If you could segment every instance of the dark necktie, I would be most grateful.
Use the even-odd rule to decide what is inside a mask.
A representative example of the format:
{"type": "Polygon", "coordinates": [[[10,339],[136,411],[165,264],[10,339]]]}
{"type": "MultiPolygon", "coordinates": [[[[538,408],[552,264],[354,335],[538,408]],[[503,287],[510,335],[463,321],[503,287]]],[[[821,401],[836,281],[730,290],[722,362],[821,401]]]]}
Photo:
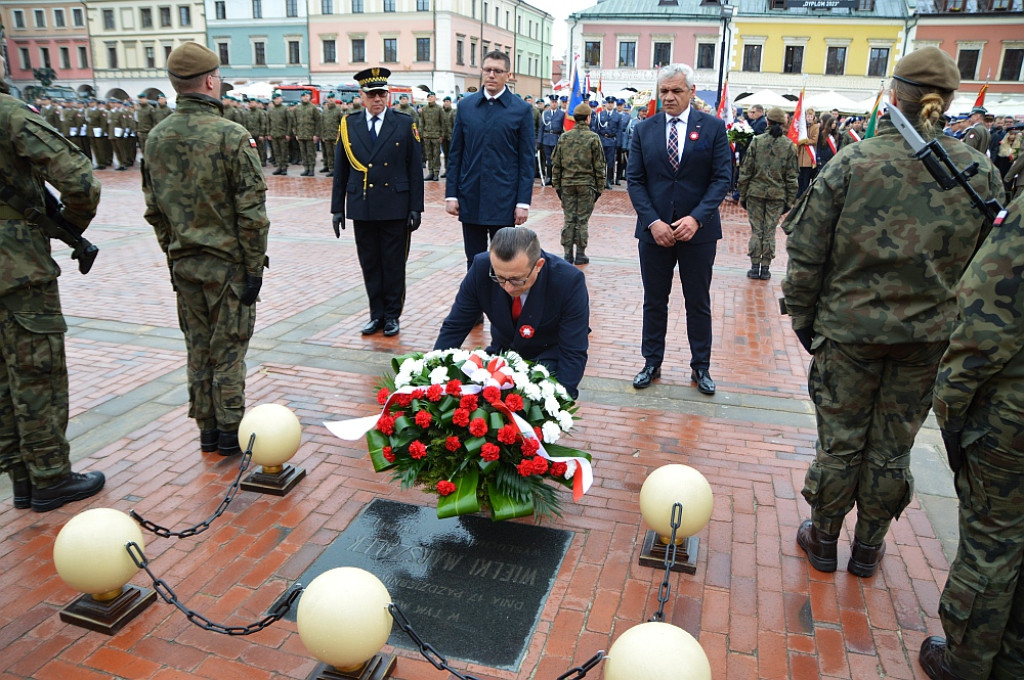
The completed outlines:
{"type": "Polygon", "coordinates": [[[377,131],[377,123],[379,120],[379,116],[372,116],[371,121],[370,134],[372,141],[376,141],[378,136],[377,131]]]}
{"type": "Polygon", "coordinates": [[[667,145],[667,150],[670,162],[674,171],[678,169],[679,163],[678,148],[678,139],[677,124],[679,121],[676,117],[670,120],[670,126],[667,145]]]}
{"type": "Polygon", "coordinates": [[[513,299],[511,312],[512,318],[514,323],[517,323],[521,313],[522,308],[522,304],[521,297],[518,296],[513,299]]]}

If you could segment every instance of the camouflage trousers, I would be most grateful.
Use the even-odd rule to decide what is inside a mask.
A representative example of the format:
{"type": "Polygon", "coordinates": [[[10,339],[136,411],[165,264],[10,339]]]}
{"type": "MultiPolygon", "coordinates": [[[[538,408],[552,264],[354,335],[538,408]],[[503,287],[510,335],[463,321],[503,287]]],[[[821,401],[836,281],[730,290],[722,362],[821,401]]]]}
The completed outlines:
{"type": "Polygon", "coordinates": [[[584,249],[588,246],[589,234],[588,221],[594,210],[595,200],[595,193],[593,187],[588,186],[561,186],[561,197],[564,219],[564,223],[561,233],[561,243],[566,252],[570,251],[574,245],[580,249],[584,249]]]}
{"type": "Polygon", "coordinates": [[[809,373],[808,389],[815,406],[818,436],[815,459],[807,472],[802,492],[812,509],[811,515],[815,528],[831,537],[839,534],[845,517],[856,504],[858,513],[855,535],[860,543],[875,546],[882,542],[893,519],[897,519],[910,501],[913,493],[913,478],[910,471],[911,446],[930,409],[937,367],[947,343],[913,343],[894,345],[866,344],[841,344],[826,338],[815,350],[809,373]]]}
{"type": "Polygon", "coordinates": [[[428,170],[431,175],[440,175],[440,138],[435,137],[429,138],[424,136],[422,139],[422,149],[423,159],[426,161],[428,170]]]}
{"type": "Polygon", "coordinates": [[[308,170],[315,169],[316,161],[316,142],[312,138],[308,139],[300,139],[299,144],[302,166],[308,170]]]}
{"type": "Polygon", "coordinates": [[[210,255],[198,255],[175,260],[173,277],[176,289],[179,321],[185,337],[188,358],[189,416],[194,419],[201,430],[235,431],[244,413],[245,405],[245,357],[255,322],[255,306],[241,305],[240,298],[245,286],[246,273],[242,265],[231,263],[210,255]]]}
{"type": "Polygon", "coordinates": [[[959,503],[959,546],[939,603],[939,615],[947,640],[946,662],[950,669],[963,678],[1016,680],[1024,677],[1024,515],[1024,441],[1012,448],[1002,446],[995,437],[986,436],[965,447],[964,465],[956,475],[955,482],[959,503]]]}
{"type": "Polygon", "coordinates": [[[138,144],[140,156],[144,157],[145,145],[148,138],[149,133],[145,132],[138,132],[138,144]]]}
{"type": "Polygon", "coordinates": [[[30,478],[34,486],[46,489],[70,474],[69,446],[66,436],[69,397],[64,338],[67,326],[61,313],[57,281],[30,288],[27,296],[21,293],[0,300],[0,472],[10,472],[14,479],[30,478]]]}
{"type": "Polygon", "coordinates": [[[289,149],[288,151],[289,142],[282,136],[275,136],[271,141],[275,165],[279,168],[287,169],[289,165],[289,149]]]}
{"type": "Polygon", "coordinates": [[[776,236],[776,230],[785,206],[782,200],[748,197],[746,201],[746,208],[751,225],[752,232],[748,244],[748,252],[752,265],[770,265],[775,256],[776,236]]]}
{"type": "Polygon", "coordinates": [[[265,138],[261,138],[254,137],[257,145],[257,151],[262,165],[266,165],[267,161],[267,143],[265,138]]]}
{"type": "Polygon", "coordinates": [[[325,140],[321,139],[322,149],[322,155],[323,167],[327,169],[328,172],[333,172],[335,163],[335,150],[336,145],[333,140],[325,140]]]}

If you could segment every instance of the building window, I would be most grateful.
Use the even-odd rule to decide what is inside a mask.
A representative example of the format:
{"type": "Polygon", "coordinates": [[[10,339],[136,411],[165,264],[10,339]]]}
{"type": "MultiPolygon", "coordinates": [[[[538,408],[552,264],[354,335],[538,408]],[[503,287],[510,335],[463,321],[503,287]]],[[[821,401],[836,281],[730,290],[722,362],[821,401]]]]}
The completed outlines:
{"type": "Polygon", "coordinates": [[[464,42],[462,39],[458,39],[456,45],[456,61],[457,65],[464,65],[464,42]]]}
{"type": "Polygon", "coordinates": [[[431,41],[429,37],[420,37],[416,39],[416,61],[421,62],[427,62],[431,61],[431,41]]]}
{"type": "Polygon", "coordinates": [[[262,18],[262,0],[252,0],[252,6],[253,18],[257,19],[262,18]]]}
{"type": "Polygon", "coordinates": [[[383,5],[383,12],[396,12],[396,0],[384,0],[383,5]]]}
{"type": "Polygon", "coordinates": [[[959,12],[964,10],[965,0],[946,0],[945,10],[949,12],[959,12]]]}
{"type": "Polygon", "coordinates": [[[160,26],[163,28],[170,27],[172,26],[171,13],[171,8],[166,6],[159,8],[160,22],[160,26]]]}
{"type": "Polygon", "coordinates": [[[990,7],[990,11],[1007,11],[1009,8],[1010,0],[991,0],[990,7]]]}
{"type": "Polygon", "coordinates": [[[217,50],[221,66],[226,66],[230,65],[230,59],[229,44],[225,42],[219,42],[217,45],[217,50]]]}
{"type": "Polygon", "coordinates": [[[701,69],[714,69],[716,66],[716,53],[717,45],[710,43],[699,43],[697,46],[697,51],[696,68],[701,69]]]}
{"type": "Polygon", "coordinates": [[[70,50],[66,47],[60,47],[59,50],[60,56],[60,60],[61,68],[66,70],[71,68],[70,50]]]}
{"type": "Polygon", "coordinates": [[[804,46],[785,46],[783,70],[784,73],[797,74],[802,73],[803,66],[804,46]]]}
{"type": "Polygon", "coordinates": [[[52,68],[49,48],[45,47],[39,47],[40,54],[40,58],[41,66],[47,68],[52,68]]]}
{"type": "Polygon", "coordinates": [[[477,44],[472,42],[471,41],[470,50],[470,66],[476,66],[477,62],[477,44]]]}
{"type": "Polygon", "coordinates": [[[79,8],[73,8],[72,11],[72,22],[73,26],[78,27],[84,27],[84,11],[79,8]]]}
{"type": "Polygon", "coordinates": [[[266,66],[266,50],[264,42],[253,42],[254,56],[254,65],[259,66],[266,66]]]}
{"type": "Polygon", "coordinates": [[[352,0],[352,13],[364,13],[364,0],[352,0]]]}
{"type": "Polygon", "coordinates": [[[168,44],[163,46],[164,57],[165,65],[170,56],[170,55],[173,50],[173,45],[168,44]]]}
{"type": "Polygon", "coordinates": [[[108,68],[113,69],[118,69],[118,59],[117,50],[115,46],[107,46],[108,68]]]}
{"type": "Polygon", "coordinates": [[[78,46],[78,66],[83,69],[89,66],[88,52],[86,46],[78,46]]]}
{"type": "Polygon", "coordinates": [[[960,74],[962,80],[975,80],[979,61],[980,50],[976,49],[960,49],[957,61],[960,74]]]}
{"type": "Polygon", "coordinates": [[[476,18],[477,16],[477,9],[476,0],[470,0],[471,8],[471,12],[472,18],[476,18]]]}
{"type": "Polygon", "coordinates": [[[151,46],[148,46],[144,48],[145,59],[146,63],[146,67],[151,69],[156,68],[155,55],[155,48],[151,46]]]}
{"type": "Polygon", "coordinates": [[[494,23],[495,26],[499,26],[500,8],[498,7],[494,8],[495,12],[494,23]]]}
{"type": "Polygon", "coordinates": [[[25,29],[25,25],[24,10],[17,9],[13,10],[13,14],[14,28],[19,29],[25,29]]]}
{"type": "Polygon", "coordinates": [[[875,0],[858,0],[858,5],[856,9],[862,11],[873,11],[875,7],[875,0]]]}
{"type": "Polygon", "coordinates": [[[1003,63],[1000,72],[1000,81],[1018,81],[1022,79],[1022,65],[1024,65],[1024,49],[1018,48],[1013,48],[1004,50],[1003,63]]]}
{"type": "Polygon", "coordinates": [[[397,39],[393,38],[387,38],[383,40],[383,62],[397,62],[397,39]]]}
{"type": "Polygon", "coordinates": [[[826,75],[843,75],[845,70],[846,47],[840,46],[829,46],[827,52],[825,71],[826,75]]]}
{"type": "Polygon", "coordinates": [[[430,0],[417,0],[417,11],[430,11],[430,0]]]}
{"type": "Polygon", "coordinates": [[[517,33],[522,34],[522,16],[520,15],[521,16],[517,16],[517,33]]]}
{"type": "Polygon", "coordinates": [[[152,28],[153,25],[152,12],[151,8],[141,8],[140,11],[140,24],[141,28],[152,28]]]}
{"type": "Polygon", "coordinates": [[[300,45],[299,41],[288,41],[288,57],[290,65],[297,65],[301,63],[300,54],[300,45]]]}
{"type": "Polygon", "coordinates": [[[46,28],[46,19],[45,10],[39,9],[34,9],[34,26],[37,28],[46,28]]]}
{"type": "Polygon", "coordinates": [[[114,10],[110,9],[103,9],[102,12],[103,25],[105,30],[115,30],[115,23],[114,10]]]}
{"type": "Polygon", "coordinates": [[[760,72],[761,67],[762,45],[744,45],[742,70],[749,72],[760,72]]]}
{"type": "Polygon", "coordinates": [[[19,49],[19,54],[21,66],[22,70],[28,70],[32,69],[32,64],[29,49],[23,47],[19,49]]]}
{"type": "Polygon", "coordinates": [[[877,77],[885,77],[887,73],[888,62],[889,58],[889,48],[871,48],[867,75],[877,77]]]}
{"type": "Polygon", "coordinates": [[[336,41],[334,40],[323,40],[323,63],[337,63],[336,41]]]}
{"type": "Polygon", "coordinates": [[[618,66],[621,67],[634,68],[636,64],[635,57],[636,43],[632,41],[628,41],[624,42],[620,42],[619,47],[618,66]]]}
{"type": "Polygon", "coordinates": [[[321,0],[321,14],[325,15],[329,15],[333,14],[333,0],[321,0]]]}
{"type": "Polygon", "coordinates": [[[365,39],[352,39],[352,54],[351,61],[354,63],[362,63],[366,61],[365,39]]]}
{"type": "Polygon", "coordinates": [[[663,42],[655,42],[653,46],[653,64],[655,68],[671,63],[671,43],[663,42]]]}
{"type": "Polygon", "coordinates": [[[216,0],[215,5],[215,18],[218,20],[222,20],[226,19],[226,13],[225,0],[216,0]]]}
{"type": "Polygon", "coordinates": [[[187,6],[179,6],[179,26],[184,27],[191,26],[191,8],[187,6]]]}
{"type": "Polygon", "coordinates": [[[509,31],[510,23],[510,12],[506,10],[505,15],[505,29],[509,31]]]}
{"type": "Polygon", "coordinates": [[[286,16],[291,18],[298,17],[298,0],[286,0],[286,16]]]}
{"type": "Polygon", "coordinates": [[[600,67],[601,63],[601,49],[602,45],[600,41],[585,41],[584,62],[585,66],[595,66],[600,67]]]}
{"type": "Polygon", "coordinates": [[[65,9],[54,9],[54,24],[56,28],[66,28],[65,9]]]}

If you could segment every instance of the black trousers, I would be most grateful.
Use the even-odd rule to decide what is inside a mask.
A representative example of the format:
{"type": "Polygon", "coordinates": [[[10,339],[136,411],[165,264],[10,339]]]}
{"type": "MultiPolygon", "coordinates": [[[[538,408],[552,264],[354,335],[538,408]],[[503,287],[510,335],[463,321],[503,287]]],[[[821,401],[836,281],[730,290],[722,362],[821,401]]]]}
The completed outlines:
{"type": "Polygon", "coordinates": [[[462,223],[465,252],[467,260],[467,270],[469,269],[475,256],[480,253],[484,252],[488,249],[489,239],[493,237],[499,229],[509,226],[514,226],[513,224],[505,225],[482,225],[462,223]]]}
{"type": "Polygon", "coordinates": [[[411,240],[406,220],[353,221],[358,258],[362,271],[372,319],[398,319],[403,309],[405,294],[406,264],[411,240]]]}

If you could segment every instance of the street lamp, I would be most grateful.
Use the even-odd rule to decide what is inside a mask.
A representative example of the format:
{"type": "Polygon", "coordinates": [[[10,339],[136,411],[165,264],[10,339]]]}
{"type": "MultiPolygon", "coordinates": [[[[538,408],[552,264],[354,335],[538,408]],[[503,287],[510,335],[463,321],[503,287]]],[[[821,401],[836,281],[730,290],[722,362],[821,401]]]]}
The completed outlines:
{"type": "MultiPolygon", "coordinates": [[[[720,108],[722,103],[722,90],[726,67],[726,39],[730,22],[735,13],[735,7],[730,6],[727,2],[720,7],[720,15],[723,22],[720,63],[718,82],[718,99],[716,103],[716,107],[720,108]]],[[[729,113],[731,119],[732,112],[729,113]]]]}

